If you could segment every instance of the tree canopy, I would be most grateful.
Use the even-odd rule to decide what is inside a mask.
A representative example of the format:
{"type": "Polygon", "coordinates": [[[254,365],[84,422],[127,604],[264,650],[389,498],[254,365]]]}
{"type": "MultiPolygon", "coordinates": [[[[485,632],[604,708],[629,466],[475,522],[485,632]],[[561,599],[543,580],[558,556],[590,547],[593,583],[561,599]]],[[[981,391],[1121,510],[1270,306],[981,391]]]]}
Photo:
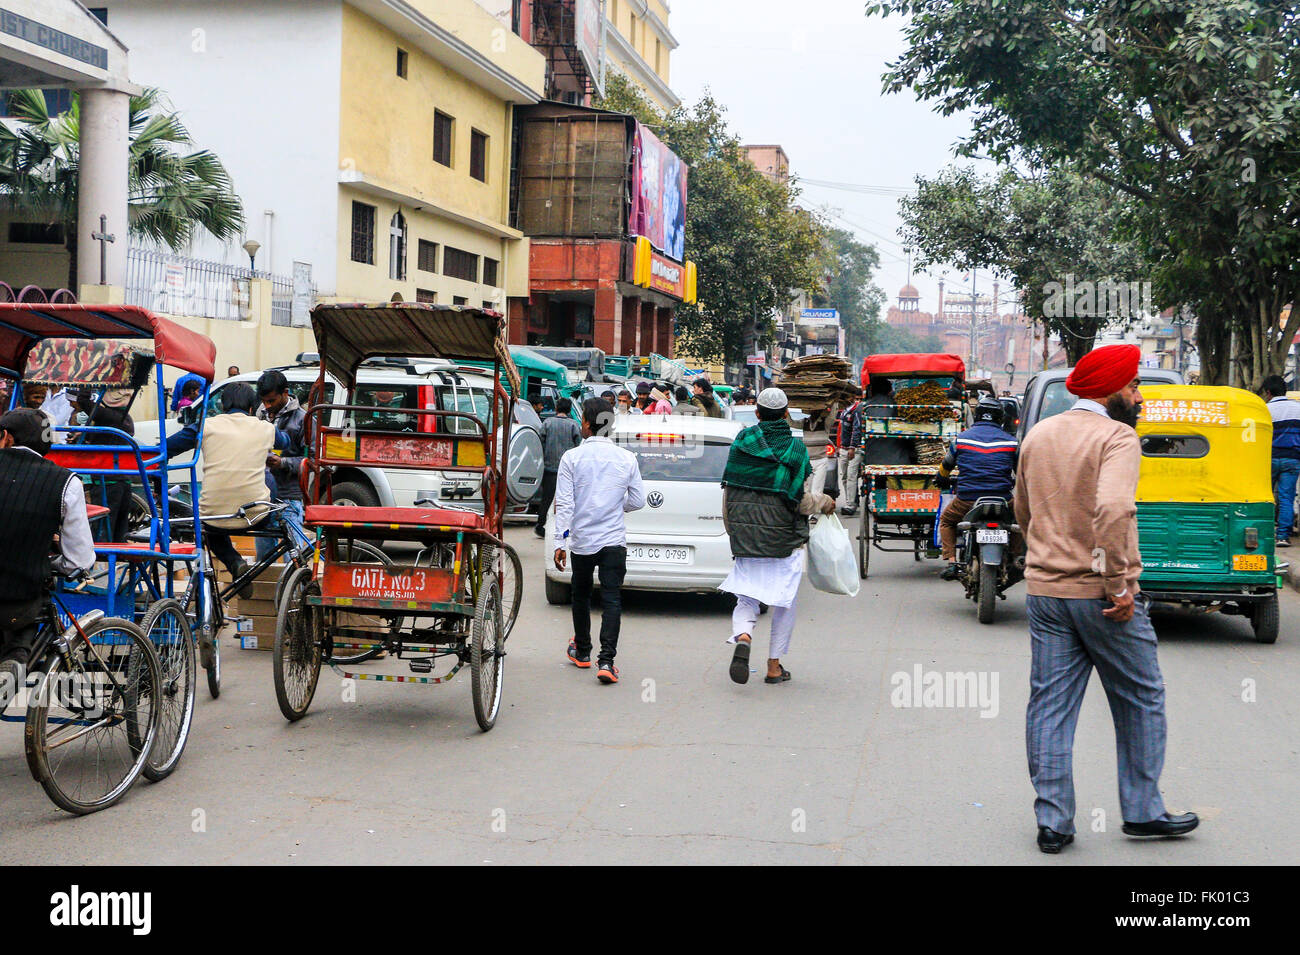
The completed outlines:
{"type": "Polygon", "coordinates": [[[1190,305],[1197,317],[1203,381],[1222,382],[1227,376],[1230,336],[1236,332],[1235,356],[1248,386],[1282,369],[1291,340],[1300,328],[1300,308],[1279,328],[1279,315],[1300,287],[1300,229],[1296,229],[1300,197],[1300,75],[1296,68],[1298,3],[1249,0],[1084,0],[1065,6],[1052,0],[884,0],[866,3],[867,14],[904,14],[907,50],[885,73],[886,90],[909,88],[944,114],[970,110],[974,132],[961,146],[965,155],[985,154],[1010,166],[1021,161],[1037,169],[1066,165],[1135,199],[1123,209],[1123,227],[1150,266],[1157,306],[1190,305]]]}

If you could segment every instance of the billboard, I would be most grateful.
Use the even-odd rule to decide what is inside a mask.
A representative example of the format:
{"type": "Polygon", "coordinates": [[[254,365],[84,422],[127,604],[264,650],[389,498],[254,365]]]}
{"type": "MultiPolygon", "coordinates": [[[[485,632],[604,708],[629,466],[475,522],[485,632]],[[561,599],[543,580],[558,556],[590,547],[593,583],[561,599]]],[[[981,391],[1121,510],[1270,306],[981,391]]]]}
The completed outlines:
{"type": "Polygon", "coordinates": [[[604,19],[602,0],[574,0],[575,12],[575,38],[576,46],[597,91],[600,95],[604,95],[603,82],[603,72],[601,68],[601,37],[604,19]]]}
{"type": "Polygon", "coordinates": [[[685,164],[648,129],[637,122],[634,135],[634,154],[631,211],[629,219],[629,233],[647,238],[658,251],[680,262],[684,261],[684,235],[687,171],[685,164]]]}

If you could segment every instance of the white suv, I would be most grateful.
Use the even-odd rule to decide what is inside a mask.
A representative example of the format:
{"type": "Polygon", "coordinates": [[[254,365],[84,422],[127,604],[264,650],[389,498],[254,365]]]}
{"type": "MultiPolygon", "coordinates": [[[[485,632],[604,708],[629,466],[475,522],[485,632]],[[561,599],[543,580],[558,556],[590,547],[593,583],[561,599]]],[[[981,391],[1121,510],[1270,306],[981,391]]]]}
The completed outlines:
{"type": "MultiPolygon", "coordinates": [[[[637,455],[647,501],[642,509],[626,514],[627,542],[625,589],[712,593],[731,571],[733,563],[729,539],[723,524],[721,481],[731,446],[742,425],[738,422],[698,415],[619,415],[613,426],[611,440],[637,455]]],[[[544,560],[546,598],[552,605],[571,601],[570,562],[560,572],[550,558],[557,544],[547,539],[548,554],[544,560]]],[[[547,527],[553,535],[555,524],[553,508],[547,527]]]]}
{"type": "MultiPolygon", "coordinates": [[[[429,408],[463,411],[487,420],[491,406],[492,378],[478,369],[458,367],[448,361],[383,359],[363,365],[358,372],[356,403],[375,406],[375,412],[358,415],[353,427],[400,430],[417,427],[418,416],[400,414],[402,409],[429,408]]],[[[391,470],[362,466],[336,469],[333,479],[333,499],[336,504],[393,507],[414,506],[417,498],[482,507],[480,483],[455,472],[428,470],[391,470]]],[[[290,390],[305,407],[308,392],[319,376],[319,364],[305,361],[295,365],[276,367],[288,379],[290,390]]],[[[222,412],[222,392],[234,382],[244,382],[255,388],[261,371],[237,375],[213,386],[208,397],[208,415],[222,412]]],[[[325,403],[343,403],[347,398],[342,384],[327,373],[325,403]]],[[[141,444],[156,441],[158,421],[137,423],[136,432],[141,444]]],[[[452,419],[451,426],[469,433],[476,431],[470,422],[452,419]]],[[[183,423],[175,418],[166,421],[168,435],[183,428],[183,423]]],[[[343,426],[343,412],[333,412],[332,427],[343,426]]],[[[173,471],[172,483],[182,483],[183,471],[173,471]]],[[[177,457],[176,462],[188,462],[190,453],[177,457]]],[[[197,471],[202,481],[202,460],[197,471]]]]}

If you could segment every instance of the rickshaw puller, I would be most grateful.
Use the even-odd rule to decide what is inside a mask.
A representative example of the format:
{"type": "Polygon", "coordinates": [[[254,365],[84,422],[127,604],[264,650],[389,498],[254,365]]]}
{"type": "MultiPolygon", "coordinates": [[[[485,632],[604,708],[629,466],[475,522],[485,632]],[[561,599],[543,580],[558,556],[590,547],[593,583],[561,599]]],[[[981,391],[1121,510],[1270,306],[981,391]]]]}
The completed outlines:
{"type": "MultiPolygon", "coordinates": [[[[247,504],[272,499],[266,483],[266,463],[272,449],[291,450],[291,438],[268,422],[252,416],[258,401],[253,387],[239,381],[225,388],[223,413],[207,419],[203,435],[204,477],[199,505],[199,514],[231,515],[247,504]]],[[[231,531],[247,531],[258,523],[259,515],[252,510],[246,519],[235,518],[213,521],[203,520],[206,541],[214,554],[236,579],[247,570],[247,565],[231,542],[231,531]]],[[[167,454],[172,458],[194,449],[198,440],[198,425],[194,423],[167,438],[167,454]]],[[[246,597],[251,588],[246,586],[239,595],[246,597]]]]}
{"type": "MultiPolygon", "coordinates": [[[[943,560],[948,564],[941,576],[943,580],[956,580],[961,572],[956,557],[957,526],[981,497],[999,497],[1010,502],[1018,456],[1016,441],[1001,428],[1003,411],[1001,403],[992,397],[982,397],[977,405],[975,425],[956,436],[940,466],[938,482],[941,488],[951,483],[950,473],[957,468],[956,494],[940,515],[940,536],[943,560]]],[[[1023,553],[1023,537],[1013,533],[1009,551],[1014,557],[1023,553]]]]}
{"type": "Polygon", "coordinates": [[[0,511],[5,517],[0,523],[0,713],[7,706],[18,686],[36,637],[43,596],[42,589],[50,568],[67,577],[90,569],[96,561],[82,484],[74,473],[44,458],[51,446],[48,418],[35,409],[19,408],[0,416],[0,511]],[[51,548],[57,533],[59,552],[51,557],[51,548]]]}

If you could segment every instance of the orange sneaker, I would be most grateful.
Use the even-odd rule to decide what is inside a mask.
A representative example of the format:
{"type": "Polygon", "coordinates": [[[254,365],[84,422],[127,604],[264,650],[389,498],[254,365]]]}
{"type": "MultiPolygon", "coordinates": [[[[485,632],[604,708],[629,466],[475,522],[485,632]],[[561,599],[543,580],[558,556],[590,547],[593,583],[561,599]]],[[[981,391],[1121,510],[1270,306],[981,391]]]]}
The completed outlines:
{"type": "Polygon", "coordinates": [[[578,668],[591,668],[591,662],[589,653],[583,654],[579,654],[575,642],[571,641],[567,649],[567,656],[570,662],[578,668]]]}
{"type": "Polygon", "coordinates": [[[605,662],[599,664],[597,675],[598,680],[603,684],[610,685],[619,683],[619,670],[611,663],[605,662]]]}

